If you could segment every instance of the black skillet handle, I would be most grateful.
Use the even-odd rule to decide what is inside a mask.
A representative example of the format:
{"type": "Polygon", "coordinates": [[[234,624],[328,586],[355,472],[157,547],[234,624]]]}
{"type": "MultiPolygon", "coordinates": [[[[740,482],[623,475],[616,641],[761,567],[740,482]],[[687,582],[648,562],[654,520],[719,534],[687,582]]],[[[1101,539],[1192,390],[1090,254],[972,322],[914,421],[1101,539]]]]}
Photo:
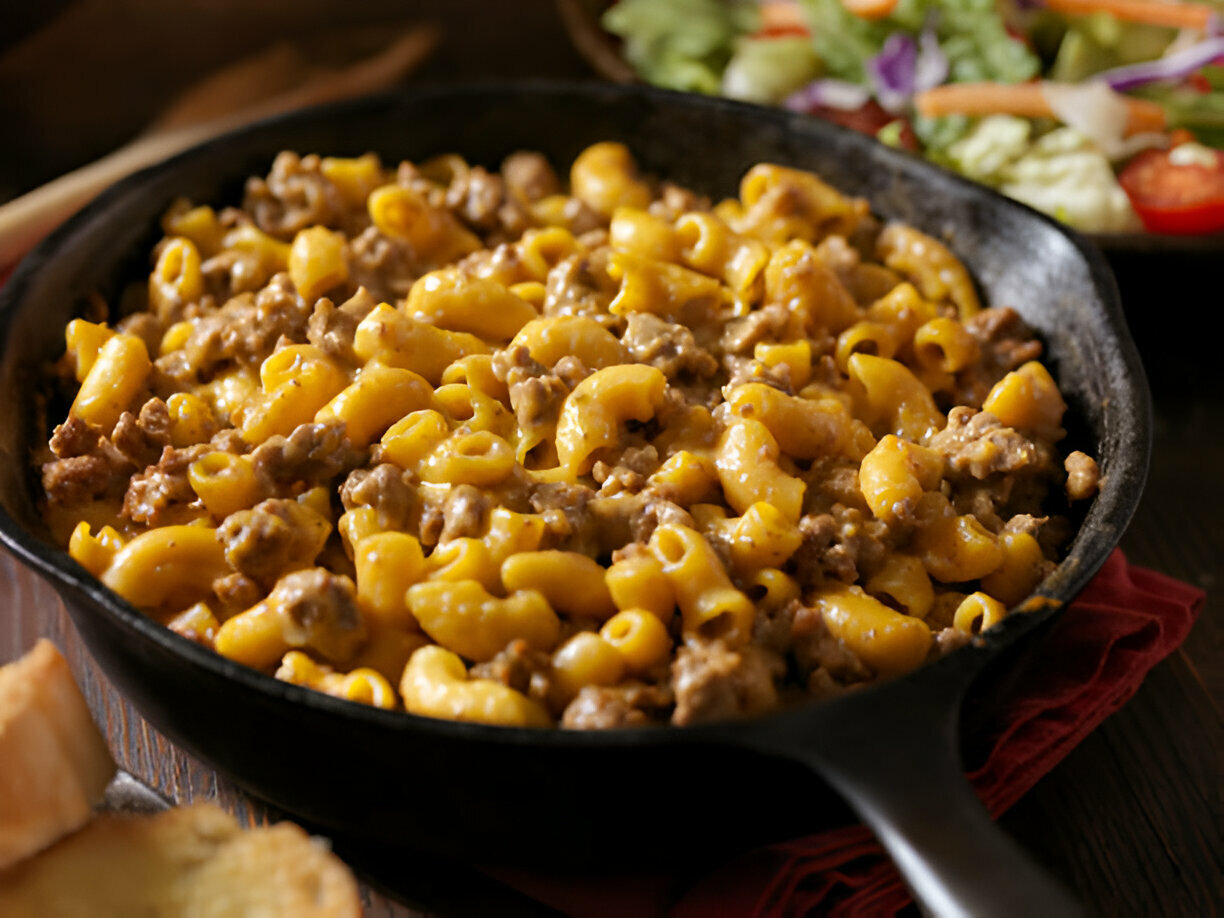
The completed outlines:
{"type": "Polygon", "coordinates": [[[923,686],[936,691],[865,693],[862,697],[848,696],[828,706],[831,715],[819,729],[797,732],[792,725],[757,737],[772,751],[809,765],[844,797],[886,848],[924,912],[939,916],[1025,918],[1085,915],[1084,909],[1062,884],[1039,867],[1026,851],[997,826],[963,775],[957,740],[961,686],[935,683],[923,686]]]}

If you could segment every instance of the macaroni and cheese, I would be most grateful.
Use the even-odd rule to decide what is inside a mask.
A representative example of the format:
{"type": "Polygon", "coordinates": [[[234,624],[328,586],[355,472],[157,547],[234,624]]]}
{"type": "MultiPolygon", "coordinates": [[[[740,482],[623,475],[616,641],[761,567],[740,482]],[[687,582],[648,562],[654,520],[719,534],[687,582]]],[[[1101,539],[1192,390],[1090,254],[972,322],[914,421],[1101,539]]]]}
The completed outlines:
{"type": "Polygon", "coordinates": [[[69,324],[58,380],[71,404],[39,458],[49,523],[74,558],[112,590],[177,633],[277,678],[373,706],[490,724],[592,728],[703,721],[752,714],[908,672],[1001,621],[1050,571],[1067,531],[1066,507],[1095,493],[1098,469],[1087,454],[1058,455],[1065,405],[1026,324],[1007,306],[983,307],[969,272],[946,245],[910,226],[885,222],[811,173],[763,163],[744,174],[736,197],[716,200],[641,173],[627,147],[603,141],[579,154],[564,183],[540,154],[514,153],[494,172],[452,155],[389,167],[373,154],[350,159],[281,153],[266,177],[249,179],[240,208],[175,201],[136,298],[108,317],[104,302],[69,324]]]}

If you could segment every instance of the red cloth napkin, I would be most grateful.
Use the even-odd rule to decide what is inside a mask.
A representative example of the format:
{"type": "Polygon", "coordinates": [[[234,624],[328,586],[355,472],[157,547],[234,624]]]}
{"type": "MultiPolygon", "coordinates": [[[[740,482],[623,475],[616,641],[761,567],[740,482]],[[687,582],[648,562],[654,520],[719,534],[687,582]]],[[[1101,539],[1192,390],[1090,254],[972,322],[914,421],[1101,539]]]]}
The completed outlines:
{"type": "MultiPolygon", "coordinates": [[[[1095,578],[1060,616],[1036,652],[1028,655],[991,694],[988,708],[970,712],[979,749],[971,750],[967,777],[995,818],[1009,808],[1088,734],[1133,695],[1150,669],[1184,641],[1204,604],[1204,591],[1153,571],[1129,565],[1121,551],[1116,549],[1095,578]]],[[[911,902],[909,893],[885,852],[865,825],[852,825],[747,852],[685,889],[676,890],[676,878],[651,876],[556,879],[502,873],[501,879],[543,902],[577,918],[631,914],[699,918],[710,916],[760,916],[764,918],[818,914],[833,916],[891,915],[911,902]]]]}

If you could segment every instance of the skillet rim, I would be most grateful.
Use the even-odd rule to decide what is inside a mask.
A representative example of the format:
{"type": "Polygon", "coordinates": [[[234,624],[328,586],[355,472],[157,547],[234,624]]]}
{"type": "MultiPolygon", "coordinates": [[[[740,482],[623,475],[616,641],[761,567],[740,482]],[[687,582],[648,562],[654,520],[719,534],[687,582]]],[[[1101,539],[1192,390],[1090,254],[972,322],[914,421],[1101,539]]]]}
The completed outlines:
{"type": "MultiPolygon", "coordinates": [[[[118,181],[56,229],[20,262],[0,292],[0,364],[8,362],[8,333],[35,275],[97,222],[111,223],[110,209],[120,208],[154,177],[179,169],[219,147],[258,135],[274,135],[284,127],[322,119],[333,113],[376,112],[400,99],[423,101],[482,95],[565,95],[592,99],[633,97],[710,112],[715,118],[724,112],[816,138],[831,138],[895,169],[905,185],[926,177],[958,187],[973,199],[988,199],[1069,242],[1090,275],[1094,309],[1101,312],[1127,371],[1120,381],[1137,412],[1131,420],[1139,435],[1119,470],[1134,478],[1134,487],[1105,510],[1112,533],[1086,525],[1097,513],[1098,494],[1058,567],[1023,604],[1035,601],[1039,607],[1024,614],[1013,614],[963,647],[904,676],[866,686],[853,694],[857,700],[904,694],[925,683],[957,683],[964,689],[990,660],[1062,611],[1105,563],[1137,509],[1150,462],[1152,431],[1151,398],[1139,354],[1129,333],[1116,284],[1104,255],[1084,237],[1041,213],[905,151],[897,150],[834,124],[780,109],[641,86],[540,79],[421,84],[273,116],[214,137],[118,181]]],[[[494,743],[571,747],[622,747],[725,740],[745,731],[736,726],[816,719],[837,709],[836,699],[810,699],[751,718],[677,727],[668,725],[601,730],[509,727],[432,718],[401,711],[387,711],[287,683],[226,658],[167,629],[109,590],[66,553],[23,527],[0,504],[0,543],[47,579],[61,595],[74,619],[79,612],[65,590],[101,609],[128,633],[273,701],[302,705],[322,716],[365,722],[369,727],[494,743]]]]}

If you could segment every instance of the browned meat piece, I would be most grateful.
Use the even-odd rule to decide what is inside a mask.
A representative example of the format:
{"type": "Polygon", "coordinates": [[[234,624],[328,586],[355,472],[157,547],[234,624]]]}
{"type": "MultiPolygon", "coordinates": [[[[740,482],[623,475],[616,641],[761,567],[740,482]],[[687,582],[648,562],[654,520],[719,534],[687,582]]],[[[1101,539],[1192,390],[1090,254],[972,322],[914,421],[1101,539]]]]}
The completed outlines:
{"type": "Polygon", "coordinates": [[[824,672],[840,685],[869,680],[873,674],[843,643],[829,632],[819,611],[795,601],[788,606],[783,617],[790,619],[790,636],[792,643],[792,654],[801,671],[808,674],[809,681],[816,672],[824,672]]]}
{"type": "Polygon", "coordinates": [[[70,414],[63,423],[56,426],[49,444],[53,454],[59,458],[64,458],[85,456],[98,450],[103,440],[103,433],[101,429],[74,415],[70,414]]]}
{"type": "Polygon", "coordinates": [[[546,280],[546,293],[542,311],[545,316],[568,315],[587,316],[598,321],[608,319],[607,307],[618,291],[620,285],[607,274],[607,250],[599,249],[587,254],[574,255],[559,262],[550,271],[546,280]]]}
{"type": "Polygon", "coordinates": [[[649,206],[650,212],[667,220],[673,222],[685,213],[710,211],[710,199],[691,190],[665,181],[661,186],[658,197],[649,206]]]}
{"type": "Polygon", "coordinates": [[[491,173],[479,166],[473,166],[469,170],[457,172],[447,190],[446,206],[466,224],[483,233],[498,235],[504,238],[517,239],[532,221],[524,205],[517,197],[507,194],[506,184],[501,175],[491,173]]]}
{"type": "Polygon", "coordinates": [[[529,503],[534,512],[539,513],[545,520],[547,527],[542,548],[558,548],[576,538],[586,521],[588,503],[597,495],[593,489],[580,483],[552,482],[539,482],[533,486],[529,495],[529,503]]]}
{"type": "Polygon", "coordinates": [[[116,332],[133,335],[140,338],[145,344],[147,352],[152,355],[157,355],[164,332],[163,323],[151,312],[138,312],[127,316],[116,324],[116,332]]]}
{"type": "Polygon", "coordinates": [[[1045,517],[1037,517],[1027,514],[1017,514],[1008,519],[1001,532],[1016,533],[1023,533],[1035,536],[1049,519],[1045,517]]]}
{"type": "Polygon", "coordinates": [[[459,272],[465,277],[493,279],[507,287],[533,278],[527,268],[518,245],[508,243],[501,243],[492,247],[476,251],[465,257],[458,263],[459,272]]]}
{"type": "Polygon", "coordinates": [[[630,447],[623,452],[618,463],[613,464],[597,461],[592,470],[592,478],[601,485],[600,493],[601,497],[609,497],[622,492],[636,493],[646,486],[648,476],[652,474],[658,469],[660,462],[657,449],[648,443],[645,447],[630,447]]]}
{"type": "Polygon", "coordinates": [[[406,296],[413,283],[423,272],[422,266],[417,262],[411,249],[405,242],[385,236],[375,227],[371,226],[351,240],[347,247],[347,251],[351,280],[368,289],[375,298],[381,301],[393,302],[406,296]]]}
{"type": "Polygon", "coordinates": [[[135,467],[127,457],[112,445],[99,428],[70,414],[64,422],[56,427],[50,441],[51,451],[57,458],[44,464],[41,470],[43,484],[51,503],[69,506],[107,495],[118,496],[122,494],[135,467]]]}
{"type": "Polygon", "coordinates": [[[972,635],[953,627],[945,627],[934,633],[934,651],[936,656],[944,656],[964,646],[974,640],[972,635]]]}
{"type": "Polygon", "coordinates": [[[469,678],[491,679],[538,700],[544,701],[549,697],[551,660],[548,653],[532,649],[525,640],[514,640],[490,661],[473,665],[469,671],[469,678]]]}
{"type": "Polygon", "coordinates": [[[980,406],[995,383],[1012,370],[1031,360],[1038,359],[1043,351],[1041,343],[1033,338],[1033,332],[1016,311],[1008,307],[995,307],[982,310],[965,321],[965,328],[980,342],[982,355],[979,362],[958,375],[955,394],[956,403],[976,407],[980,406]]]}
{"type": "Polygon", "coordinates": [[[1005,524],[999,510],[1007,504],[1014,490],[1015,477],[1000,476],[986,481],[969,479],[958,482],[952,490],[950,497],[953,508],[957,514],[967,514],[975,517],[987,530],[998,533],[1005,524]]]}
{"type": "Polygon", "coordinates": [[[480,166],[474,166],[467,170],[456,173],[447,189],[446,204],[455,214],[472,227],[488,231],[498,226],[498,212],[506,197],[505,184],[500,175],[492,174],[480,166]]]}
{"type": "Polygon", "coordinates": [[[250,212],[259,228],[271,235],[289,241],[298,231],[314,225],[337,226],[345,211],[344,202],[335,186],[319,172],[320,157],[312,154],[304,157],[287,151],[276,156],[267,179],[253,178],[247,181],[243,208],[250,212]]]}
{"type": "Polygon", "coordinates": [[[513,384],[509,389],[510,399],[519,427],[526,430],[551,425],[556,423],[564,403],[571,389],[555,374],[546,374],[536,377],[527,377],[513,384]]]}
{"type": "Polygon", "coordinates": [[[269,604],[284,615],[283,635],[291,646],[313,648],[328,659],[339,662],[347,660],[365,639],[367,632],[357,604],[355,584],[348,577],[334,574],[322,568],[311,568],[287,573],[277,583],[268,597],[269,604]]]}
{"type": "MultiPolygon", "coordinates": [[[[507,385],[511,404],[520,427],[526,429],[537,428],[555,423],[565,400],[574,385],[531,358],[527,348],[520,346],[501,350],[494,356],[492,366],[494,374],[507,385]]],[[[572,365],[567,363],[567,368],[572,369],[572,365]]]]}
{"type": "MultiPolygon", "coordinates": [[[[632,496],[638,505],[629,518],[629,530],[634,541],[646,543],[659,525],[680,525],[696,529],[696,524],[687,510],[673,502],[648,492],[632,496]]],[[[609,502],[603,506],[615,506],[609,502]]]]}
{"type": "Polygon", "coordinates": [[[293,499],[268,499],[247,510],[240,510],[229,515],[217,530],[218,539],[224,544],[226,561],[236,570],[268,588],[285,572],[312,565],[327,535],[327,527],[321,519],[316,527],[303,519],[303,509],[293,499]]]}
{"type": "Polygon", "coordinates": [[[946,427],[930,439],[929,447],[947,456],[949,468],[959,475],[968,475],[979,480],[998,473],[1014,473],[1033,466],[1040,458],[1038,450],[1030,440],[1012,429],[1004,426],[992,414],[959,405],[949,413],[946,427]]]}
{"type": "Polygon", "coordinates": [[[153,369],[149,379],[149,385],[153,394],[167,400],[173,394],[190,390],[199,383],[197,368],[193,366],[185,350],[178,349],[156,358],[153,363],[153,369]]]}
{"type": "Polygon", "coordinates": [[[259,356],[260,361],[271,353],[276,344],[283,338],[298,343],[303,343],[307,340],[305,334],[312,308],[300,297],[287,273],[280,273],[273,276],[255,296],[255,318],[259,327],[246,329],[246,342],[243,349],[246,353],[259,356]]]}
{"type": "Polygon", "coordinates": [[[730,373],[727,383],[728,389],[749,383],[761,383],[789,394],[794,394],[795,390],[791,380],[790,366],[783,364],[770,367],[755,359],[736,356],[728,356],[724,359],[730,373]]]}
{"type": "Polygon", "coordinates": [[[188,477],[189,466],[211,450],[205,443],[179,449],[167,447],[156,465],[149,466],[145,471],[132,477],[124,498],[122,512],[124,516],[134,521],[154,526],[165,525],[172,521],[174,512],[183,508],[197,499],[188,477]]]}
{"type": "Polygon", "coordinates": [[[359,362],[353,351],[353,342],[356,329],[359,323],[380,303],[369,291],[362,287],[351,297],[338,307],[327,297],[317,300],[307,326],[307,339],[326,354],[340,361],[351,363],[359,362]]]}
{"type": "Polygon", "coordinates": [[[1067,473],[1066,492],[1069,500],[1074,501],[1088,499],[1096,493],[1100,479],[1100,472],[1095,460],[1081,451],[1074,451],[1066,457],[1064,464],[1067,473]]]}
{"type": "Polygon", "coordinates": [[[666,712],[673,702],[671,693],[664,687],[632,682],[613,687],[585,686],[564,710],[561,720],[562,727],[573,729],[608,729],[646,726],[666,723],[666,712]]]}
{"type": "Polygon", "coordinates": [[[766,340],[775,339],[782,333],[790,320],[790,314],[784,304],[777,303],[767,305],[750,313],[742,318],[727,323],[721,342],[723,350],[729,354],[746,354],[751,352],[756,343],[766,340]]]}
{"type": "Polygon", "coordinates": [[[211,436],[208,442],[213,451],[228,452],[237,455],[243,455],[251,451],[251,446],[242,437],[240,431],[234,428],[223,428],[211,436]]]}
{"type": "Polygon", "coordinates": [[[239,573],[233,573],[214,580],[212,586],[213,592],[222,605],[224,612],[228,615],[236,614],[253,606],[265,596],[267,589],[246,575],[239,573]]]}
{"type": "Polygon", "coordinates": [[[266,270],[262,267],[258,253],[250,251],[226,250],[203,261],[201,266],[206,294],[202,301],[223,303],[240,294],[256,292],[266,279],[266,270]]]}
{"type": "Polygon", "coordinates": [[[288,437],[278,436],[271,437],[252,452],[252,461],[264,493],[270,496],[285,493],[295,485],[304,484],[308,487],[327,483],[337,475],[360,464],[363,454],[354,450],[345,439],[343,421],[327,421],[300,425],[288,437]]]}
{"type": "Polygon", "coordinates": [[[849,584],[854,583],[864,571],[869,571],[881,563],[887,550],[888,528],[883,522],[868,518],[859,510],[835,503],[828,514],[807,514],[798,521],[803,540],[793,557],[797,579],[806,587],[817,586],[827,577],[849,584]]]}
{"type": "Polygon", "coordinates": [[[781,657],[751,644],[729,649],[721,639],[709,642],[690,641],[679,648],[672,665],[672,684],[676,702],[672,723],[679,725],[698,723],[751,715],[772,709],[779,703],[776,683],[785,673],[785,664],[781,657]]]}
{"type": "Polygon", "coordinates": [[[577,198],[571,197],[566,200],[562,212],[565,225],[573,235],[583,241],[589,239],[588,234],[603,230],[606,226],[606,220],[584,202],[577,198]]]}
{"type": "Polygon", "coordinates": [[[457,538],[482,536],[485,530],[487,514],[491,503],[489,494],[470,484],[460,484],[451,487],[446,497],[443,508],[444,525],[438,541],[445,541],[457,538]]]}
{"type": "Polygon", "coordinates": [[[583,484],[536,484],[530,497],[531,506],[543,516],[549,528],[545,536],[546,547],[576,551],[594,557],[606,557],[631,542],[646,542],[659,524],[672,523],[694,527],[693,517],[683,508],[646,489],[637,493],[621,492],[610,496],[596,493],[583,484]]]}
{"type": "Polygon", "coordinates": [[[305,343],[310,310],[296,292],[287,274],[277,274],[256,294],[241,294],[230,299],[216,312],[202,318],[196,325],[183,349],[189,369],[199,378],[205,377],[220,363],[233,360],[256,368],[270,354],[282,338],[297,343],[305,343]]]}
{"type": "Polygon", "coordinates": [[[621,340],[636,362],[652,365],[672,380],[686,373],[698,377],[709,377],[719,370],[718,361],[706,350],[698,345],[691,330],[685,326],[667,322],[649,313],[634,313],[628,317],[625,331],[621,340]]]}
{"type": "Polygon", "coordinates": [[[501,172],[507,186],[524,200],[528,202],[533,202],[550,195],[558,194],[561,190],[560,182],[548,161],[542,154],[534,152],[515,152],[502,162],[501,172]]]}
{"type": "Polygon", "coordinates": [[[138,416],[126,411],[120,417],[111,435],[111,441],[117,450],[138,467],[144,467],[157,461],[165,447],[170,446],[170,418],[166,404],[159,398],[152,398],[143,405],[138,416]]]}
{"type": "Polygon", "coordinates": [[[410,474],[392,463],[382,463],[371,469],[357,469],[351,472],[340,489],[341,500],[347,511],[360,507],[370,507],[376,510],[380,527],[387,529],[406,530],[415,504],[415,490],[410,482],[410,474]]]}
{"type": "Polygon", "coordinates": [[[861,253],[849,244],[844,236],[834,235],[825,238],[816,246],[815,255],[821,262],[834,271],[840,281],[845,284],[862,261],[861,253]]]}
{"type": "Polygon", "coordinates": [[[1049,483],[1057,477],[1059,471],[1051,445],[1043,441],[1033,441],[1003,425],[991,414],[960,406],[950,412],[946,428],[932,438],[930,446],[948,457],[948,479],[953,486],[949,496],[957,513],[974,515],[989,529],[998,532],[1006,519],[1018,513],[1039,513],[1049,483]]]}
{"type": "Polygon", "coordinates": [[[70,506],[83,503],[106,494],[125,481],[130,468],[121,465],[121,471],[118,475],[114,466],[104,456],[93,454],[53,460],[44,464],[41,471],[43,487],[51,503],[59,505],[70,506]]]}
{"type": "Polygon", "coordinates": [[[843,457],[827,457],[813,462],[807,474],[803,476],[808,483],[808,490],[805,496],[804,513],[811,514],[831,513],[834,506],[840,504],[846,507],[854,507],[865,513],[870,512],[859,486],[859,464],[843,457]]]}

